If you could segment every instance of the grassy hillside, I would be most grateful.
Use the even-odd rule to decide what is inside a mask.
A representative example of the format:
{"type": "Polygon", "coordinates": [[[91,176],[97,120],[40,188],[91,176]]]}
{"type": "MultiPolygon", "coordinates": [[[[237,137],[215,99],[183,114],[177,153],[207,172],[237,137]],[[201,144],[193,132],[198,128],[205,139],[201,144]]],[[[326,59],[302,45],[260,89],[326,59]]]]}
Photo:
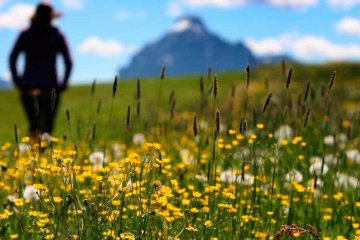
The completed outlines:
{"type": "MultiPolygon", "coordinates": [[[[57,118],[55,135],[69,134],[69,127],[66,121],[65,110],[69,109],[71,117],[71,125],[73,132],[80,125],[81,135],[87,134],[95,121],[100,133],[114,137],[120,134],[125,125],[127,108],[130,104],[132,118],[135,117],[137,102],[136,98],[137,92],[137,81],[119,81],[117,96],[112,100],[112,83],[96,85],[95,95],[91,96],[91,85],[83,86],[73,86],[63,95],[57,118]],[[95,114],[100,101],[101,103],[100,113],[95,114]],[[110,110],[112,105],[113,111],[110,121],[110,110]]],[[[161,101],[161,113],[170,115],[171,106],[168,102],[172,91],[175,91],[176,104],[175,111],[181,111],[200,112],[200,76],[167,77],[162,84],[159,79],[147,79],[141,80],[141,114],[143,120],[150,120],[159,110],[156,105],[161,101]]],[[[310,81],[312,88],[317,89],[327,85],[333,71],[337,70],[335,95],[340,97],[336,100],[346,107],[354,109],[359,106],[360,95],[356,86],[360,85],[360,64],[331,64],[329,65],[310,66],[298,65],[293,66],[293,81],[291,89],[294,95],[294,102],[297,93],[303,93],[307,82],[310,81]]],[[[251,106],[259,108],[269,92],[278,93],[280,88],[285,85],[289,65],[286,70],[285,77],[279,64],[274,66],[263,66],[251,71],[250,97],[249,101],[259,106],[251,106]]],[[[19,100],[18,93],[13,90],[0,92],[0,115],[3,116],[0,122],[0,135],[3,141],[13,140],[13,127],[16,122],[21,132],[21,136],[26,134],[27,125],[19,100]]],[[[232,87],[236,86],[236,92],[234,102],[240,102],[245,94],[245,71],[229,73],[214,73],[210,80],[204,73],[205,92],[209,90],[213,83],[213,77],[217,76],[219,83],[219,102],[230,96],[232,87]]],[[[239,113],[241,109],[233,109],[234,114],[239,113]]]]}

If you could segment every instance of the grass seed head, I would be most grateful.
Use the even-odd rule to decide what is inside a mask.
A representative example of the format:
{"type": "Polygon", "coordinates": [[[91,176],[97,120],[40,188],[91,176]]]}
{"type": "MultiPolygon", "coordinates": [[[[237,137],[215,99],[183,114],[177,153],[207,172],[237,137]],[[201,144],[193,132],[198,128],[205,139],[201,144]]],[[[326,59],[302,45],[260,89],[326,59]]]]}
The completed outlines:
{"type": "Polygon", "coordinates": [[[333,86],[334,82],[336,78],[336,71],[334,71],[331,76],[329,83],[329,90],[331,90],[333,86]]]}
{"type": "Polygon", "coordinates": [[[194,114],[193,121],[193,133],[195,137],[196,137],[198,133],[197,126],[197,118],[196,114],[194,114]]]}
{"type": "Polygon", "coordinates": [[[214,98],[216,99],[218,91],[218,81],[216,76],[214,77],[213,92],[214,98]]]}
{"type": "Polygon", "coordinates": [[[304,102],[306,102],[308,98],[310,87],[310,81],[308,81],[306,87],[304,97],[304,102]]]}
{"type": "Polygon", "coordinates": [[[286,84],[286,89],[288,89],[290,85],[293,73],[293,69],[291,67],[290,70],[289,70],[286,84]]]}
{"type": "Polygon", "coordinates": [[[91,95],[93,96],[95,94],[96,86],[96,79],[94,79],[92,83],[91,90],[91,95]]]}
{"type": "Polygon", "coordinates": [[[246,87],[248,88],[249,87],[250,79],[250,67],[248,64],[245,70],[246,70],[246,87]]]}
{"type": "Polygon", "coordinates": [[[113,96],[112,94],[113,98],[114,98],[116,94],[117,90],[117,86],[118,78],[116,75],[113,83],[113,96]]]}
{"type": "Polygon", "coordinates": [[[166,70],[165,66],[162,66],[161,70],[161,74],[160,77],[162,81],[165,77],[166,70]]]}
{"type": "Polygon", "coordinates": [[[141,92],[140,79],[137,79],[137,100],[140,100],[141,96],[141,92]]]}
{"type": "Polygon", "coordinates": [[[266,110],[270,102],[271,96],[272,98],[272,93],[270,93],[267,98],[264,105],[262,113],[263,111],[263,114],[266,110]]]}
{"type": "Polygon", "coordinates": [[[310,115],[311,107],[309,107],[306,113],[306,114],[304,122],[304,127],[306,127],[308,122],[308,120],[310,115]]]}

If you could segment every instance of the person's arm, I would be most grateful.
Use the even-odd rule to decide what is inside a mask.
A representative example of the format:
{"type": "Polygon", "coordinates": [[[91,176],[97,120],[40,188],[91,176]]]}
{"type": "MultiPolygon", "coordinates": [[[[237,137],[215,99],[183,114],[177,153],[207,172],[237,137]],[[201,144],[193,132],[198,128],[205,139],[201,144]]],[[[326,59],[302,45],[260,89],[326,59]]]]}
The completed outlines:
{"type": "Polygon", "coordinates": [[[11,52],[9,60],[10,70],[12,78],[14,83],[17,88],[21,88],[21,80],[17,70],[17,61],[19,54],[23,51],[24,47],[24,37],[22,32],[18,38],[11,52]]]}
{"type": "Polygon", "coordinates": [[[63,57],[65,69],[64,77],[63,81],[60,85],[59,90],[62,91],[66,89],[68,85],[69,80],[72,69],[73,64],[72,61],[68,46],[63,35],[60,35],[60,41],[59,52],[63,57]]]}

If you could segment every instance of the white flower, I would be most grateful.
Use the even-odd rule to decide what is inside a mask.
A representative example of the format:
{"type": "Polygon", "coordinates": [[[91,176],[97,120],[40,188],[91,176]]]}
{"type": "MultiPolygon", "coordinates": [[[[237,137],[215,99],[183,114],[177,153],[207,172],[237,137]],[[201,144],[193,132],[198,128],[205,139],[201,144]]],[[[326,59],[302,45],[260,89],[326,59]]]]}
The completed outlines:
{"type": "Polygon", "coordinates": [[[24,143],[20,143],[18,147],[19,147],[19,151],[22,152],[29,152],[31,149],[30,145],[24,143]]]}
{"type": "Polygon", "coordinates": [[[227,170],[220,173],[220,179],[224,182],[234,183],[236,179],[236,175],[234,174],[233,174],[232,170],[227,170]]]}
{"type": "Polygon", "coordinates": [[[93,169],[96,170],[97,170],[103,167],[104,163],[108,162],[107,161],[103,152],[97,151],[98,152],[94,152],[89,156],[89,160],[93,165],[93,169]]]}
{"type": "Polygon", "coordinates": [[[285,175],[285,177],[286,181],[290,182],[294,181],[299,183],[303,181],[303,176],[299,171],[295,170],[291,170],[290,172],[285,175]]]}
{"type": "Polygon", "coordinates": [[[358,154],[355,159],[354,158],[355,163],[360,164],[360,154],[358,154]]]}
{"type": "Polygon", "coordinates": [[[48,142],[46,143],[51,143],[52,139],[52,136],[48,133],[46,132],[41,135],[41,140],[48,142]]]}
{"type": "Polygon", "coordinates": [[[220,124],[219,128],[220,126],[219,132],[220,130],[220,134],[221,133],[226,131],[226,126],[224,124],[220,124]]]}
{"type": "Polygon", "coordinates": [[[16,195],[8,195],[7,198],[7,200],[11,202],[15,202],[16,199],[18,199],[16,195]]]}
{"type": "Polygon", "coordinates": [[[356,177],[352,176],[349,176],[345,174],[341,173],[337,173],[336,176],[335,183],[335,187],[353,188],[357,188],[359,185],[359,181],[356,177]]]}
{"type": "Polygon", "coordinates": [[[325,155],[324,159],[325,163],[332,166],[336,166],[338,161],[338,157],[336,155],[332,154],[329,154],[325,155]]]}
{"type": "Polygon", "coordinates": [[[204,121],[205,120],[200,120],[199,123],[199,128],[204,130],[208,129],[209,125],[208,122],[204,121]]]}
{"type": "Polygon", "coordinates": [[[292,128],[290,126],[286,125],[282,125],[275,131],[274,136],[278,141],[279,142],[286,139],[288,140],[292,138],[292,128]]]}
{"type": "Polygon", "coordinates": [[[191,154],[189,149],[181,149],[179,152],[181,158],[183,162],[188,163],[194,162],[194,156],[191,154]]]}
{"type": "Polygon", "coordinates": [[[310,159],[310,163],[312,163],[312,164],[320,162],[321,163],[322,162],[322,158],[318,156],[312,156],[310,159]]]}
{"type": "Polygon", "coordinates": [[[346,157],[349,159],[354,161],[355,160],[356,160],[360,153],[359,154],[359,150],[355,149],[349,149],[351,150],[347,150],[346,153],[346,157]]]}
{"type": "MultiPolygon", "coordinates": [[[[316,189],[321,188],[322,188],[324,184],[322,180],[318,178],[316,180],[316,189]]],[[[308,181],[308,187],[310,188],[314,188],[315,186],[315,179],[312,179],[308,181]]]]}
{"type": "Polygon", "coordinates": [[[120,158],[124,157],[124,154],[121,144],[115,143],[111,145],[111,147],[113,154],[115,158],[120,158]]]}
{"type": "MultiPolygon", "coordinates": [[[[322,164],[322,162],[318,162],[320,161],[316,162],[310,165],[309,170],[310,174],[314,174],[318,176],[320,176],[321,172],[322,164]]],[[[323,168],[323,175],[324,175],[328,172],[329,168],[328,168],[327,164],[324,163],[323,168]]]]}
{"type": "Polygon", "coordinates": [[[142,146],[145,142],[145,138],[144,134],[140,133],[137,133],[133,135],[133,143],[138,146],[142,146]]]}
{"type": "Polygon", "coordinates": [[[343,133],[341,133],[337,135],[336,138],[338,141],[343,143],[347,141],[347,135],[343,133]]]}
{"type": "Polygon", "coordinates": [[[197,178],[195,179],[202,182],[206,182],[207,181],[207,177],[205,175],[201,175],[197,174],[195,178],[197,178]]]}
{"type": "Polygon", "coordinates": [[[248,174],[245,173],[244,175],[244,179],[240,179],[242,178],[241,175],[238,177],[238,182],[241,183],[246,186],[250,186],[254,184],[254,179],[252,175],[248,174]]]}
{"type": "Polygon", "coordinates": [[[329,135],[325,137],[324,138],[324,144],[328,146],[331,146],[335,144],[335,137],[333,135],[329,135]]]}
{"type": "Polygon", "coordinates": [[[39,200],[40,190],[34,188],[33,185],[27,185],[24,190],[23,192],[23,196],[25,200],[39,200]]]}
{"type": "Polygon", "coordinates": [[[233,158],[237,160],[242,160],[244,158],[249,156],[251,152],[250,153],[250,149],[246,148],[242,148],[241,150],[237,151],[233,154],[233,158]]]}
{"type": "Polygon", "coordinates": [[[127,192],[131,192],[133,188],[133,184],[131,179],[129,179],[126,185],[126,190],[127,192]]]}
{"type": "Polygon", "coordinates": [[[254,182],[254,180],[252,176],[248,174],[245,173],[244,175],[244,179],[240,179],[242,178],[242,175],[235,175],[232,170],[228,170],[220,173],[220,178],[223,182],[234,183],[235,181],[244,185],[249,186],[253,184],[254,182]]]}

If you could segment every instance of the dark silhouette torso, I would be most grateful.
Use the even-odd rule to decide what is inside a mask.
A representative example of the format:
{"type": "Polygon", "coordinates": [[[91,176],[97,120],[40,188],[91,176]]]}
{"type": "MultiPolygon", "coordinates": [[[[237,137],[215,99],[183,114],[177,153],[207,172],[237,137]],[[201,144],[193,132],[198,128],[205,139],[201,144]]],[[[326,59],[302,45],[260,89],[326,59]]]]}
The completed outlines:
{"type": "MultiPolygon", "coordinates": [[[[26,90],[36,88],[44,90],[51,90],[58,87],[58,82],[56,68],[56,59],[58,54],[63,55],[65,65],[65,69],[69,69],[71,64],[69,53],[64,37],[58,30],[58,29],[50,25],[41,25],[33,24],[30,28],[21,33],[16,43],[12,53],[10,62],[12,73],[16,76],[15,82],[21,90],[26,90]],[[25,67],[23,75],[20,77],[17,72],[16,65],[17,57],[22,51],[25,55],[25,67]]],[[[66,84],[69,74],[66,70],[64,78],[65,84],[66,84]]]]}

